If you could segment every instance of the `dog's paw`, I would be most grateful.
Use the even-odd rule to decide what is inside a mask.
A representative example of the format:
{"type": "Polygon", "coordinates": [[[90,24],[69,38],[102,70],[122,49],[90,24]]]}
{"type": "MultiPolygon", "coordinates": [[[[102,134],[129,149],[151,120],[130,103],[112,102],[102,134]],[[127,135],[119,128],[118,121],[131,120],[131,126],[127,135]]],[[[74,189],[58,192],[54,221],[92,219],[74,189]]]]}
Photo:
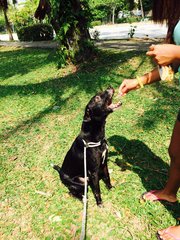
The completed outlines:
{"type": "Polygon", "coordinates": [[[96,205],[100,208],[104,208],[104,206],[102,202],[101,203],[96,205]]]}
{"type": "Polygon", "coordinates": [[[102,200],[100,199],[96,199],[96,202],[98,206],[102,205],[102,200]]]}
{"type": "Polygon", "coordinates": [[[115,187],[113,186],[110,184],[111,185],[106,185],[107,189],[110,190],[115,187]]]}

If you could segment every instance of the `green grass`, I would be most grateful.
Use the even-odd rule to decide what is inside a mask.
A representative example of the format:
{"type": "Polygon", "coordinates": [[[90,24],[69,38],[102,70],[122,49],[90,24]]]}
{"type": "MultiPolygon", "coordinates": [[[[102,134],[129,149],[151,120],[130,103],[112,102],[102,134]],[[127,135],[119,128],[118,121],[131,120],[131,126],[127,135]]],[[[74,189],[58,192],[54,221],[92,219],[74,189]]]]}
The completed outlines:
{"type": "MultiPolygon", "coordinates": [[[[0,47],[0,114],[1,162],[0,187],[1,203],[0,238],[6,240],[47,239],[45,240],[79,239],[81,228],[81,223],[83,204],[79,201],[69,196],[68,191],[60,181],[57,173],[51,168],[50,163],[61,164],[66,153],[80,129],[85,106],[89,100],[94,94],[110,85],[116,89],[116,96],[119,85],[124,78],[130,78],[148,71],[153,67],[150,59],[146,57],[144,52],[130,51],[104,51],[93,63],[86,63],[77,69],[73,65],[57,71],[55,53],[51,50],[7,48],[0,47]]],[[[179,107],[179,101],[180,89],[175,85],[167,85],[163,83],[158,83],[130,93],[122,99],[123,103],[121,110],[115,112],[108,117],[106,127],[106,134],[109,144],[109,165],[111,180],[114,187],[111,191],[107,190],[102,182],[101,185],[104,208],[97,208],[91,189],[89,190],[88,197],[87,239],[95,240],[100,239],[143,240],[156,239],[155,234],[157,230],[176,224],[179,210],[179,206],[166,206],[160,203],[143,203],[139,200],[142,193],[151,189],[161,188],[166,181],[169,163],[169,159],[167,151],[174,123],[179,107]]]]}

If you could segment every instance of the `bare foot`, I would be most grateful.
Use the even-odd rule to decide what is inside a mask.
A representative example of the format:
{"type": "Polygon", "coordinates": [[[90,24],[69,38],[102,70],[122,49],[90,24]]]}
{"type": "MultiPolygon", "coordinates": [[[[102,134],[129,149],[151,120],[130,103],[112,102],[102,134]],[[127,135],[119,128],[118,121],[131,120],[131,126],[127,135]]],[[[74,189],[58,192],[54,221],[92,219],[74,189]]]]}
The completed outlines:
{"type": "Polygon", "coordinates": [[[158,231],[158,235],[159,239],[166,240],[180,240],[180,226],[174,226],[170,227],[166,229],[160,230],[158,231]]]}
{"type": "Polygon", "coordinates": [[[144,199],[142,200],[151,201],[167,201],[171,203],[175,203],[177,200],[178,199],[174,196],[169,195],[165,193],[164,194],[164,190],[154,190],[150,191],[146,193],[144,193],[142,197],[144,199]]]}

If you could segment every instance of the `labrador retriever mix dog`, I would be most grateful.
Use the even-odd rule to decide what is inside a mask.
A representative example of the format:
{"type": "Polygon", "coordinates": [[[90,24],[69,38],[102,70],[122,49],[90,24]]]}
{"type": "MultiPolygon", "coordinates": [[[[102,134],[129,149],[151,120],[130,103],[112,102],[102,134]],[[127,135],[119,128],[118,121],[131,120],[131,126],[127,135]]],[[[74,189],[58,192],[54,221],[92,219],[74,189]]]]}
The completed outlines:
{"type": "Polygon", "coordinates": [[[99,182],[101,178],[105,183],[107,188],[111,190],[112,184],[111,186],[107,163],[107,159],[108,151],[107,142],[105,138],[105,125],[107,116],[115,110],[120,107],[121,103],[113,104],[112,99],[114,94],[114,90],[111,86],[108,89],[95,95],[86,106],[80,134],[77,137],[73,143],[70,149],[67,153],[61,168],[57,165],[53,165],[54,169],[58,171],[60,178],[62,182],[69,190],[72,195],[78,198],[82,199],[83,195],[85,181],[87,181],[91,188],[94,194],[97,204],[98,205],[102,204],[99,182]],[[84,178],[84,150],[85,144],[87,148],[86,150],[87,172],[87,179],[84,178]],[[98,143],[99,146],[93,147],[87,147],[93,143],[98,143]]]}

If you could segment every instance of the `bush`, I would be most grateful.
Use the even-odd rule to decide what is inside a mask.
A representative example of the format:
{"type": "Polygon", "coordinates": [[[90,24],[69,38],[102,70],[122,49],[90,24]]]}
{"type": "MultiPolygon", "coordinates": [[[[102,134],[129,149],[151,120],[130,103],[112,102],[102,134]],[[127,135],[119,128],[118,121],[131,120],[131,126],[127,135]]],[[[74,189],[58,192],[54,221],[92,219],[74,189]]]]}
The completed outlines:
{"type": "Polygon", "coordinates": [[[100,20],[95,20],[97,21],[92,21],[91,23],[91,27],[98,26],[102,25],[102,24],[100,20]]]}
{"type": "Polygon", "coordinates": [[[0,32],[4,32],[5,30],[5,22],[4,17],[0,15],[0,32]]]}
{"type": "Polygon", "coordinates": [[[137,17],[132,16],[130,17],[125,18],[125,17],[117,19],[116,22],[117,23],[129,23],[138,22],[143,18],[137,17]]]}
{"type": "Polygon", "coordinates": [[[128,18],[128,23],[139,22],[140,22],[142,18],[140,17],[139,17],[132,16],[128,18]]]}
{"type": "Polygon", "coordinates": [[[17,34],[20,41],[37,41],[52,40],[53,38],[53,29],[50,25],[46,24],[36,24],[31,26],[21,27],[22,28],[18,29],[17,34]]]}
{"type": "Polygon", "coordinates": [[[128,22],[127,18],[123,17],[123,18],[116,19],[116,23],[127,23],[128,22]]]}

